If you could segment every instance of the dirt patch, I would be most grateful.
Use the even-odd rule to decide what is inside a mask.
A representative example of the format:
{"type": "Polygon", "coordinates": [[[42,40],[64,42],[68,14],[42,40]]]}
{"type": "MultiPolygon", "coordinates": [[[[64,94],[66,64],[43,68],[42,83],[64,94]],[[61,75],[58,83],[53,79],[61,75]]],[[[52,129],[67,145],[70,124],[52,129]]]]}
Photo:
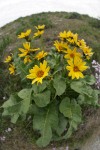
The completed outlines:
{"type": "Polygon", "coordinates": [[[94,132],[90,138],[88,139],[87,140],[85,144],[83,145],[81,150],[100,150],[100,126],[99,128],[95,128],[94,132]]]}

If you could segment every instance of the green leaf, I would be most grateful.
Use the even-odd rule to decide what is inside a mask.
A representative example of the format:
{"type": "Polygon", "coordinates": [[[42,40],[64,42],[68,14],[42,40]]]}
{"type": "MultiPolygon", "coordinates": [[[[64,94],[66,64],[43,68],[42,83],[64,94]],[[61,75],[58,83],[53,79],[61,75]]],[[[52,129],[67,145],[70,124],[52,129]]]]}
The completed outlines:
{"type": "Polygon", "coordinates": [[[30,105],[31,98],[31,94],[32,90],[30,89],[25,89],[21,90],[18,94],[18,96],[22,99],[24,100],[21,102],[21,109],[23,113],[27,113],[29,109],[30,105]]]}
{"type": "Polygon", "coordinates": [[[85,80],[87,84],[92,85],[96,82],[96,80],[94,76],[92,75],[88,76],[87,74],[84,79],[85,80]]]}
{"type": "Polygon", "coordinates": [[[8,110],[9,114],[13,114],[18,113],[21,108],[21,100],[20,102],[6,108],[8,110]]]}
{"type": "Polygon", "coordinates": [[[50,126],[46,124],[45,123],[44,130],[41,132],[42,136],[36,141],[38,142],[36,142],[39,147],[43,147],[47,146],[50,142],[52,137],[52,131],[50,126]]]}
{"type": "Polygon", "coordinates": [[[6,108],[16,104],[19,99],[17,95],[18,94],[14,94],[12,95],[11,95],[9,99],[3,103],[4,104],[0,107],[6,108]]]}
{"type": "Polygon", "coordinates": [[[78,98],[78,103],[81,104],[87,104],[85,105],[89,104],[88,105],[98,106],[98,101],[99,99],[98,94],[99,94],[98,90],[93,90],[92,94],[91,92],[91,97],[87,95],[83,94],[85,95],[80,94],[78,98]]]}
{"type": "Polygon", "coordinates": [[[59,107],[61,114],[62,112],[64,116],[68,118],[77,122],[81,122],[81,118],[82,116],[81,112],[81,108],[79,104],[77,104],[75,100],[69,101],[71,100],[67,97],[65,98],[64,98],[60,104],[60,107],[59,107]]]}
{"type": "Polygon", "coordinates": [[[32,115],[36,114],[40,114],[40,113],[44,112],[44,109],[43,109],[39,107],[35,104],[31,104],[29,109],[28,113],[32,115]]]}
{"type": "Polygon", "coordinates": [[[59,77],[55,77],[57,78],[54,78],[53,83],[53,85],[56,91],[56,95],[60,96],[61,95],[65,92],[66,88],[66,83],[64,79],[59,77]]]}
{"type": "Polygon", "coordinates": [[[2,106],[4,109],[4,111],[2,115],[11,115],[12,113],[19,112],[19,110],[21,106],[20,104],[21,102],[20,98],[15,94],[16,95],[12,94],[14,95],[11,95],[9,99],[5,102],[4,103],[2,106]]]}
{"type": "Polygon", "coordinates": [[[77,122],[73,120],[70,120],[69,123],[69,127],[66,134],[63,136],[63,139],[67,139],[70,138],[70,137],[75,129],[76,131],[77,129],[77,128],[80,122],[77,122]]]}
{"type": "Polygon", "coordinates": [[[45,112],[41,114],[41,113],[34,115],[33,122],[33,128],[40,131],[41,136],[37,141],[37,143],[39,147],[43,147],[47,146],[50,142],[52,138],[52,129],[53,129],[57,128],[58,124],[58,113],[57,108],[55,104],[54,102],[53,104],[49,105],[48,109],[43,111],[45,112]]]}
{"type": "Polygon", "coordinates": [[[61,135],[65,130],[68,122],[66,118],[61,114],[59,115],[59,119],[58,128],[57,126],[56,130],[57,133],[60,137],[61,135]]]}
{"type": "MultiPolygon", "coordinates": [[[[70,125],[73,129],[77,130],[78,122],[78,121],[72,120],[70,121],[70,125]]],[[[79,122],[80,122],[81,121],[79,121],[79,122]]]]}
{"type": "Polygon", "coordinates": [[[42,125],[40,124],[44,124],[44,120],[48,122],[54,130],[55,129],[56,129],[58,125],[58,111],[56,106],[55,103],[53,103],[49,105],[48,109],[45,109],[45,110],[43,108],[41,110],[43,110],[45,111],[43,111],[42,112],[41,114],[39,110],[41,109],[39,108],[37,111],[36,109],[36,113],[34,115],[33,123],[33,127],[38,130],[42,128],[42,125]]]}
{"type": "Polygon", "coordinates": [[[21,112],[25,114],[28,112],[30,105],[30,100],[32,99],[24,99],[21,103],[21,112]]]}
{"type": "Polygon", "coordinates": [[[59,109],[61,113],[63,113],[64,116],[70,118],[71,118],[72,112],[71,114],[70,104],[70,100],[67,96],[66,98],[64,98],[60,104],[59,109]]]}
{"type": "Polygon", "coordinates": [[[15,113],[17,114],[13,114],[11,117],[11,121],[12,123],[16,123],[19,117],[19,114],[15,113]]]}
{"type": "Polygon", "coordinates": [[[93,92],[93,89],[89,86],[84,83],[85,82],[79,81],[73,81],[70,86],[71,86],[71,90],[72,89],[78,93],[83,94],[85,94],[91,97],[91,93],[93,92]]]}
{"type": "Polygon", "coordinates": [[[81,108],[79,104],[77,104],[77,103],[73,98],[70,102],[70,100],[67,96],[66,98],[64,98],[60,104],[60,108],[59,106],[60,111],[63,115],[69,119],[68,122],[69,120],[69,127],[66,134],[63,136],[63,139],[66,139],[70,137],[73,132],[73,130],[76,130],[78,125],[81,121],[82,115],[81,108]]]}
{"type": "Polygon", "coordinates": [[[53,69],[55,67],[56,63],[55,57],[54,59],[50,57],[48,60],[48,63],[51,69],[53,69]]]}
{"type": "Polygon", "coordinates": [[[7,109],[5,107],[4,110],[2,114],[2,116],[6,116],[10,114],[9,113],[7,109]]]}
{"type": "Polygon", "coordinates": [[[22,80],[25,80],[26,78],[26,76],[29,72],[29,67],[25,64],[23,62],[20,57],[16,57],[15,59],[14,57],[14,62],[16,69],[17,74],[19,74],[22,80]]]}
{"type": "Polygon", "coordinates": [[[30,99],[31,93],[32,90],[30,89],[22,89],[18,94],[18,96],[22,99],[30,99]]]}
{"type": "Polygon", "coordinates": [[[59,134],[54,132],[52,136],[52,141],[60,141],[64,138],[62,136],[58,135],[59,134]]]}
{"type": "Polygon", "coordinates": [[[9,96],[11,97],[1,106],[4,108],[4,112],[2,113],[3,117],[5,115],[11,116],[11,120],[14,124],[16,122],[20,114],[22,117],[24,113],[25,115],[28,111],[30,106],[31,94],[31,89],[24,89],[22,90],[17,94],[9,96]]]}
{"type": "Polygon", "coordinates": [[[49,112],[48,117],[48,121],[51,126],[52,130],[53,128],[55,131],[58,126],[58,110],[56,104],[56,102],[53,102],[53,103],[49,105],[49,112]]]}
{"type": "Polygon", "coordinates": [[[38,84],[38,86],[36,83],[32,85],[32,90],[35,92],[33,93],[38,93],[42,92],[46,89],[47,85],[47,82],[45,80],[42,84],[38,84]]]}
{"type": "Polygon", "coordinates": [[[21,102],[18,96],[15,94],[16,95],[11,95],[10,98],[1,106],[5,109],[4,110],[2,114],[2,116],[7,116],[7,115],[11,117],[11,121],[14,123],[16,123],[17,120],[19,116],[21,107],[21,102]]]}
{"type": "Polygon", "coordinates": [[[47,106],[50,102],[50,96],[51,92],[48,90],[45,91],[41,93],[39,93],[35,94],[34,92],[33,98],[37,106],[42,107],[43,107],[47,106]]]}
{"type": "Polygon", "coordinates": [[[67,132],[63,137],[63,139],[66,139],[70,138],[71,134],[72,136],[73,130],[73,129],[71,125],[70,125],[67,131],[67,132]]]}

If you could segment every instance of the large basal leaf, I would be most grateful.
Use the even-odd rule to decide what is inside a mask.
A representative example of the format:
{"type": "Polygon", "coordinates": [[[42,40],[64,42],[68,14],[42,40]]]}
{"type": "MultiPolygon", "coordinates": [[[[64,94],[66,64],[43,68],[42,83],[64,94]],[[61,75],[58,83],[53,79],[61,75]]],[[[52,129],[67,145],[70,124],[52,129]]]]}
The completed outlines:
{"type": "Polygon", "coordinates": [[[71,86],[71,90],[72,89],[78,93],[83,94],[85,94],[91,97],[91,93],[93,92],[92,88],[84,83],[85,82],[79,81],[73,81],[70,86],[71,86]]]}
{"type": "Polygon", "coordinates": [[[67,124],[68,123],[67,118],[65,118],[61,113],[59,116],[59,120],[58,127],[57,126],[56,130],[57,133],[60,137],[62,133],[66,130],[67,124]]]}
{"type": "Polygon", "coordinates": [[[12,123],[16,123],[19,117],[19,114],[17,112],[15,115],[14,113],[11,117],[11,121],[12,123]]]}
{"type": "Polygon", "coordinates": [[[15,95],[11,95],[7,101],[5,101],[1,107],[4,108],[6,108],[16,104],[17,103],[19,98],[18,98],[17,94],[13,94],[15,95]]]}
{"type": "Polygon", "coordinates": [[[31,95],[31,89],[24,89],[22,90],[17,94],[9,96],[11,97],[1,106],[5,109],[4,110],[2,114],[4,116],[6,115],[11,116],[11,121],[14,123],[16,123],[17,120],[20,115],[26,114],[29,109],[30,105],[31,95]]]}
{"type": "Polygon", "coordinates": [[[47,106],[50,102],[50,96],[51,92],[49,90],[45,90],[47,91],[43,91],[42,93],[35,93],[37,94],[33,93],[33,98],[37,106],[42,107],[43,107],[47,106]]]}
{"type": "Polygon", "coordinates": [[[87,95],[84,95],[80,94],[78,98],[78,103],[81,104],[87,104],[85,105],[89,104],[87,105],[99,106],[98,102],[99,98],[98,96],[99,94],[98,90],[93,90],[93,93],[92,91],[91,97],[87,95]]]}
{"type": "Polygon", "coordinates": [[[18,94],[18,96],[22,99],[24,100],[21,102],[21,110],[23,113],[27,113],[29,109],[30,105],[31,98],[31,94],[32,90],[30,89],[25,89],[21,90],[18,94]]]}
{"type": "Polygon", "coordinates": [[[11,117],[11,121],[12,123],[16,123],[16,122],[21,114],[21,103],[21,102],[14,105],[4,108],[4,110],[2,114],[2,116],[10,116],[11,117]]]}
{"type": "Polygon", "coordinates": [[[4,103],[1,107],[5,109],[4,110],[2,114],[3,116],[15,114],[13,113],[19,113],[19,111],[21,107],[21,101],[17,95],[15,94],[16,95],[11,95],[9,99],[5,102],[4,103]]]}
{"type": "Polygon", "coordinates": [[[73,127],[71,126],[69,126],[68,130],[67,130],[65,135],[61,138],[66,139],[70,138],[73,132],[73,127]]]}
{"type": "Polygon", "coordinates": [[[66,134],[63,136],[63,139],[66,139],[70,137],[73,132],[73,130],[76,130],[77,128],[77,127],[81,121],[82,115],[81,108],[79,104],[77,104],[77,102],[73,99],[71,100],[67,97],[63,99],[61,103],[59,108],[61,113],[66,117],[68,118],[69,126],[69,127],[66,134]]]}
{"type": "Polygon", "coordinates": [[[70,101],[71,100],[67,97],[65,98],[64,98],[60,104],[60,107],[59,108],[61,113],[66,117],[77,122],[81,122],[81,118],[82,116],[81,112],[81,108],[79,104],[77,104],[77,103],[74,99],[70,101]]]}
{"type": "Polygon", "coordinates": [[[46,89],[47,85],[46,81],[45,80],[42,84],[38,84],[38,86],[36,83],[32,85],[32,90],[35,92],[33,93],[38,93],[42,92],[46,89]]]}
{"type": "Polygon", "coordinates": [[[40,114],[42,113],[34,115],[33,122],[33,128],[40,131],[41,137],[37,140],[37,144],[39,147],[43,147],[47,146],[50,142],[52,138],[52,129],[53,129],[57,128],[58,124],[58,112],[55,104],[54,103],[50,105],[49,105],[48,109],[43,112],[45,113],[40,114]]]}
{"type": "Polygon", "coordinates": [[[56,95],[60,96],[61,95],[65,92],[66,88],[66,83],[64,79],[60,77],[56,77],[55,79],[54,77],[53,84],[53,85],[56,91],[56,95]]]}
{"type": "Polygon", "coordinates": [[[70,138],[70,137],[75,129],[76,131],[77,129],[77,128],[80,122],[77,122],[73,120],[70,120],[69,123],[69,127],[66,133],[62,138],[62,139],[66,139],[70,138]]]}
{"type": "Polygon", "coordinates": [[[11,117],[11,118],[12,123],[16,123],[16,122],[19,116],[21,107],[21,102],[18,96],[15,94],[16,95],[11,95],[10,98],[1,106],[5,109],[4,110],[2,114],[2,116],[7,116],[7,115],[11,117]]]}
{"type": "Polygon", "coordinates": [[[49,112],[48,117],[49,115],[48,120],[49,124],[50,124],[52,129],[55,130],[56,130],[56,129],[58,126],[58,118],[59,120],[58,115],[58,109],[56,103],[57,102],[54,102],[50,104],[49,107],[49,112]]]}
{"type": "Polygon", "coordinates": [[[28,112],[29,114],[33,115],[36,114],[34,115],[39,114],[40,114],[44,112],[44,109],[39,107],[34,103],[35,104],[31,104],[28,112]]]}
{"type": "Polygon", "coordinates": [[[95,84],[96,80],[94,76],[92,75],[88,76],[90,75],[86,75],[84,79],[82,80],[85,80],[86,83],[90,85],[91,85],[95,84]]]}
{"type": "Polygon", "coordinates": [[[30,89],[22,89],[18,94],[18,96],[22,99],[30,99],[31,94],[32,90],[30,89]]]}
{"type": "Polygon", "coordinates": [[[40,147],[44,147],[46,146],[50,143],[52,136],[52,131],[50,126],[46,124],[45,123],[44,130],[41,132],[42,136],[37,140],[36,144],[40,147]]]}

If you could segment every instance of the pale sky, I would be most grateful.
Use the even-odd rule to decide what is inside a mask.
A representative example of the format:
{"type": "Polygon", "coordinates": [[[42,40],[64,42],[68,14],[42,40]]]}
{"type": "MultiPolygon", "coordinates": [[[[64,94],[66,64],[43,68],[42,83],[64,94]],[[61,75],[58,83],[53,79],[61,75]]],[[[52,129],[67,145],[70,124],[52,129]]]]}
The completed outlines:
{"type": "Polygon", "coordinates": [[[81,14],[87,14],[92,17],[99,18],[100,16],[100,0],[0,0],[0,27],[1,27],[7,23],[8,23],[15,20],[20,17],[22,17],[36,13],[42,12],[55,11],[60,11],[73,12],[77,12],[81,14]]]}

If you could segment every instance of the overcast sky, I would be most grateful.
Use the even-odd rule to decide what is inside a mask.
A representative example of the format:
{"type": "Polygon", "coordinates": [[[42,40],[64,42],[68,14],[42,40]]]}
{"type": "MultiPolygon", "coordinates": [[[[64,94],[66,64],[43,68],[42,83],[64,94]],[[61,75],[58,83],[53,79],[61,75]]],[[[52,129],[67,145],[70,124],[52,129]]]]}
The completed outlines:
{"type": "Polygon", "coordinates": [[[15,20],[20,17],[30,15],[36,13],[42,12],[55,11],[60,11],[73,12],[77,12],[83,14],[88,14],[88,15],[96,18],[100,17],[100,0],[0,0],[0,27],[14,20],[15,20]]]}

